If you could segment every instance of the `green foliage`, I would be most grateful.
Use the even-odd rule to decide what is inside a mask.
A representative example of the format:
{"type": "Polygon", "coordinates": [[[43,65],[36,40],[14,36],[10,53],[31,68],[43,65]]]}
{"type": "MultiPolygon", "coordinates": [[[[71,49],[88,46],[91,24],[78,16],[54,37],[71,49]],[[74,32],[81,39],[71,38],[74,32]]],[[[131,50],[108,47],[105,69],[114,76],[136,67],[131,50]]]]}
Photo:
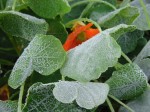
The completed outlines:
{"type": "Polygon", "coordinates": [[[0,26],[4,32],[5,32],[13,36],[20,37],[21,37],[28,40],[32,40],[34,36],[38,33],[39,34],[46,34],[46,33],[48,29],[48,25],[45,20],[41,19],[39,19],[35,17],[25,14],[19,12],[11,11],[2,11],[4,12],[0,12],[0,26]]]}
{"type": "Polygon", "coordinates": [[[121,55],[121,50],[119,46],[113,38],[106,32],[102,32],[102,33],[97,35],[88,41],[77,47],[69,51],[67,55],[67,59],[64,65],[61,69],[61,71],[62,75],[67,76],[73,79],[84,82],[96,79],[100,77],[101,73],[105,72],[108,68],[113,66],[117,63],[118,59],[121,55]]]}
{"type": "Polygon", "coordinates": [[[70,7],[67,1],[68,0],[41,0],[43,1],[39,0],[24,0],[27,5],[38,15],[45,18],[54,18],[58,15],[62,15],[70,11],[71,8],[70,7]]]}
{"type": "Polygon", "coordinates": [[[53,36],[43,35],[39,35],[35,36],[33,40],[32,40],[28,46],[24,51],[17,61],[13,69],[8,82],[11,87],[15,89],[21,85],[26,79],[29,75],[30,76],[33,71],[34,70],[38,72],[43,75],[49,75],[56,71],[57,70],[61,67],[65,60],[65,57],[66,55],[61,45],[60,41],[53,36]]]}
{"type": "Polygon", "coordinates": [[[83,107],[87,109],[91,109],[98,106],[99,105],[104,103],[107,97],[107,95],[109,90],[109,86],[107,84],[103,83],[93,83],[91,82],[87,83],[71,82],[65,81],[61,81],[57,83],[56,82],[53,92],[54,95],[57,100],[62,102],[65,103],[72,103],[75,99],[77,103],[80,107],[83,107]]]}
{"type": "MultiPolygon", "coordinates": [[[[150,28],[148,24],[147,23],[147,19],[145,15],[145,13],[142,7],[138,9],[140,10],[140,15],[133,23],[133,25],[136,25],[139,30],[144,30],[142,31],[146,30],[150,30],[150,28]]],[[[150,4],[148,4],[147,3],[146,8],[148,12],[149,17],[150,15],[150,10],[149,12],[150,8],[150,4]]]]}
{"type": "Polygon", "coordinates": [[[86,110],[79,107],[74,104],[65,104],[60,102],[55,99],[52,93],[52,91],[54,87],[55,86],[51,84],[47,84],[45,85],[41,83],[37,83],[33,85],[29,88],[27,98],[25,105],[23,109],[23,112],[27,112],[31,111],[38,112],[59,112],[57,111],[62,112],[87,112],[86,110]]]}
{"type": "Polygon", "coordinates": [[[135,64],[127,64],[123,66],[117,70],[118,71],[113,72],[112,77],[105,82],[110,86],[110,94],[122,100],[127,100],[132,99],[142,94],[147,87],[147,78],[141,69],[135,64]]]}
{"type": "Polygon", "coordinates": [[[100,20],[96,21],[100,24],[100,26],[107,28],[112,27],[116,25],[122,24],[122,23],[130,25],[135,20],[138,15],[139,17],[139,13],[137,8],[135,7],[130,6],[126,6],[126,7],[121,8],[109,13],[109,14],[106,15],[98,19],[100,20]]]}
{"type": "MultiPolygon", "coordinates": [[[[147,88],[147,89],[141,96],[136,99],[129,102],[126,104],[129,106],[136,112],[148,112],[149,111],[150,103],[150,99],[149,101],[150,97],[150,88],[147,88]]],[[[119,111],[120,112],[127,112],[129,111],[124,108],[122,106],[119,111]]]]}
{"type": "Polygon", "coordinates": [[[0,112],[16,112],[17,110],[17,102],[15,101],[0,101],[0,112]]]}
{"type": "Polygon", "coordinates": [[[143,38],[144,32],[137,30],[136,30],[132,32],[129,32],[123,35],[119,38],[117,40],[118,44],[120,45],[123,52],[126,53],[133,52],[131,51],[135,50],[136,47],[139,39],[142,38],[143,38]]]}
{"type": "Polygon", "coordinates": [[[150,68],[150,25],[149,0],[68,0],[0,0],[0,108],[0,112],[80,112],[125,112],[130,111],[145,112],[149,112],[149,90],[150,68]],[[67,51],[64,50],[66,46],[71,48],[67,51]],[[8,101],[1,101],[1,100],[8,99],[8,101]],[[120,104],[125,107],[120,108],[120,104]]]}

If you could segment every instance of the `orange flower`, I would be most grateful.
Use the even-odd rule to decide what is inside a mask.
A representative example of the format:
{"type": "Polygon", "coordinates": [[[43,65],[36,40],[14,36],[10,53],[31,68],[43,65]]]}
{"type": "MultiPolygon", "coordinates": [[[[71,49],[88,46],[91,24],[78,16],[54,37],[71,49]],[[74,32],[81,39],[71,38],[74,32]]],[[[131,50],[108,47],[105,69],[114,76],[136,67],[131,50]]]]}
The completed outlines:
{"type": "Polygon", "coordinates": [[[8,85],[5,85],[1,87],[0,90],[0,100],[3,100],[4,101],[9,99],[9,92],[8,85]]]}
{"type": "Polygon", "coordinates": [[[89,39],[93,37],[94,36],[99,33],[99,30],[98,29],[94,29],[90,27],[94,24],[90,23],[86,25],[85,24],[80,22],[79,24],[79,22],[77,23],[73,26],[73,32],[69,34],[67,39],[64,45],[63,46],[66,51],[67,51],[77,46],[83,42],[84,42],[89,39]]]}

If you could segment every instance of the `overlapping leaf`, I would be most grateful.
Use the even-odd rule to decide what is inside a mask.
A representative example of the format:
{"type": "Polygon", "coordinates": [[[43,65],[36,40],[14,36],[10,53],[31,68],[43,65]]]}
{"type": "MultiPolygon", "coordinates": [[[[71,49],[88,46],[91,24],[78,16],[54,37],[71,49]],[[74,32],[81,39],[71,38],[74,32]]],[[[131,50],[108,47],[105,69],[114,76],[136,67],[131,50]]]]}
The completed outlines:
{"type": "Polygon", "coordinates": [[[136,48],[138,41],[140,38],[143,38],[144,32],[142,31],[136,30],[132,32],[129,32],[123,35],[117,39],[118,44],[120,45],[122,50],[124,53],[128,53],[132,51],[136,48]]]}
{"type": "Polygon", "coordinates": [[[0,112],[17,112],[17,102],[13,101],[0,101],[0,112]]]}
{"type": "Polygon", "coordinates": [[[102,2],[97,2],[93,3],[93,5],[89,8],[88,13],[88,14],[90,18],[91,19],[95,21],[98,21],[98,19],[106,15],[110,12],[114,11],[115,9],[115,7],[109,4],[107,3],[109,2],[106,2],[102,1],[104,2],[100,1],[102,2]]]}
{"type": "Polygon", "coordinates": [[[118,70],[114,72],[113,73],[111,78],[106,81],[106,82],[110,87],[110,94],[122,100],[127,100],[132,99],[142,94],[147,87],[147,78],[141,69],[135,64],[127,64],[123,66],[118,70]]]}
{"type": "Polygon", "coordinates": [[[54,18],[58,15],[62,15],[70,11],[71,9],[69,5],[67,0],[24,0],[27,5],[38,15],[45,18],[54,18]]]}
{"type": "Polygon", "coordinates": [[[132,23],[139,15],[138,9],[135,7],[130,6],[126,6],[126,7],[121,8],[109,13],[109,14],[106,15],[100,18],[99,18],[98,22],[100,25],[100,26],[108,28],[111,27],[121,24],[128,24],[128,25],[132,24],[132,23]]]}
{"type": "Polygon", "coordinates": [[[63,43],[64,43],[67,37],[67,33],[68,34],[65,28],[65,27],[60,21],[54,20],[50,19],[52,20],[48,20],[49,26],[48,34],[52,35],[56,37],[63,43]]]}
{"type": "Polygon", "coordinates": [[[77,103],[80,107],[82,107],[87,109],[91,109],[98,106],[99,105],[104,103],[107,97],[109,89],[108,85],[104,83],[94,83],[90,82],[86,83],[73,82],[65,81],[61,81],[57,83],[56,82],[53,92],[54,95],[57,100],[62,102],[65,103],[72,103],[75,99],[77,103]]]}
{"type": "Polygon", "coordinates": [[[66,54],[59,40],[53,36],[39,35],[37,35],[30,43],[26,49],[24,51],[17,61],[13,69],[9,79],[9,84],[12,88],[16,88],[20,86],[26,79],[29,75],[30,76],[33,71],[34,70],[38,72],[43,75],[49,75],[51,74],[60,68],[62,65],[64,63],[66,54]]]}
{"type": "Polygon", "coordinates": [[[121,51],[120,47],[112,37],[108,34],[105,33],[107,32],[105,32],[95,36],[91,39],[73,49],[68,52],[68,54],[66,62],[62,68],[61,67],[61,71],[62,75],[67,76],[73,79],[80,81],[88,81],[96,79],[100,77],[101,73],[105,72],[108,68],[113,66],[117,63],[118,59],[121,55],[121,51]]]}
{"type": "MultiPolygon", "coordinates": [[[[145,15],[145,13],[142,7],[138,9],[140,10],[140,15],[133,23],[133,25],[138,26],[136,27],[140,30],[144,30],[142,31],[146,30],[150,30],[150,26],[148,24],[149,19],[148,21],[147,18],[145,15]]],[[[149,18],[150,16],[150,10],[149,12],[150,8],[150,4],[148,4],[147,6],[146,4],[146,9],[148,13],[149,18]]]]}
{"type": "Polygon", "coordinates": [[[23,112],[27,112],[31,111],[36,112],[88,112],[84,109],[83,109],[72,103],[73,104],[64,104],[60,102],[55,99],[52,93],[52,91],[54,87],[54,85],[48,84],[45,85],[41,83],[37,83],[35,84],[29,88],[25,106],[23,110],[23,112]]]}
{"type": "Polygon", "coordinates": [[[143,70],[143,71],[148,78],[149,81],[150,77],[150,59],[148,58],[144,58],[146,59],[143,59],[135,63],[143,70]]]}
{"type": "MultiPolygon", "coordinates": [[[[131,108],[136,112],[149,112],[150,102],[149,98],[150,100],[150,88],[146,88],[148,89],[139,97],[136,97],[138,98],[134,100],[127,103],[127,105],[131,108]]],[[[128,112],[128,110],[123,107],[121,107],[119,111],[120,112],[128,112]]]]}
{"type": "Polygon", "coordinates": [[[4,12],[0,12],[0,26],[3,30],[4,31],[9,34],[13,36],[20,37],[21,37],[28,40],[32,40],[35,35],[38,34],[46,34],[46,33],[48,29],[48,24],[44,21],[46,20],[36,18],[32,16],[18,12],[10,11],[2,11],[4,12]]]}

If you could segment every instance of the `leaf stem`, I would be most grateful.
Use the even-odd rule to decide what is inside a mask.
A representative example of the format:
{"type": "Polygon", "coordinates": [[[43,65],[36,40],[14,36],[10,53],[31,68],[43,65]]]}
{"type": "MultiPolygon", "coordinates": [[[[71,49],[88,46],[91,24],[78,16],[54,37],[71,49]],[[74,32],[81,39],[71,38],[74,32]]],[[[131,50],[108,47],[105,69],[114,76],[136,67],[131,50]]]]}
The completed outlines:
{"type": "Polygon", "coordinates": [[[101,33],[101,27],[94,21],[90,19],[86,18],[77,18],[79,19],[75,19],[67,23],[65,26],[68,27],[77,21],[84,21],[93,23],[98,29],[101,33]]]}
{"type": "Polygon", "coordinates": [[[132,62],[129,58],[125,53],[121,52],[121,54],[129,63],[133,63],[132,62]]]}
{"type": "Polygon", "coordinates": [[[24,89],[24,87],[25,83],[23,83],[20,88],[19,98],[18,103],[18,107],[17,112],[22,112],[22,108],[21,110],[22,104],[22,100],[24,89]]]}
{"type": "Polygon", "coordinates": [[[17,0],[15,0],[13,1],[12,10],[15,11],[16,4],[17,0]]]}
{"type": "Polygon", "coordinates": [[[125,104],[119,100],[115,97],[111,95],[108,95],[109,97],[113,99],[117,102],[123,106],[131,112],[135,112],[135,111],[125,104]]]}
{"type": "Polygon", "coordinates": [[[139,0],[140,3],[143,8],[145,16],[146,16],[146,19],[149,27],[150,29],[150,18],[147,11],[146,7],[143,1],[144,0],[139,0]]]}
{"type": "Polygon", "coordinates": [[[111,112],[115,112],[115,111],[108,97],[106,100],[106,101],[109,107],[111,112]]]}
{"type": "Polygon", "coordinates": [[[65,81],[65,78],[62,74],[62,81],[65,81]]]}

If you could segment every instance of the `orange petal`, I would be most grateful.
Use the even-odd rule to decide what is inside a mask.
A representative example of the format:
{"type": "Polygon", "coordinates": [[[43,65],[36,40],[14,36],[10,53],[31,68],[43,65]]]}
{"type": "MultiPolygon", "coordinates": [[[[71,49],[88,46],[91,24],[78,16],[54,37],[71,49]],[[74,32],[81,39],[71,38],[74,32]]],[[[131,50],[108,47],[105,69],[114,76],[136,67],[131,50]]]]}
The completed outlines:
{"type": "Polygon", "coordinates": [[[69,34],[67,39],[64,45],[63,46],[66,51],[68,51],[70,49],[75,47],[79,45],[78,43],[77,45],[76,39],[77,37],[80,33],[85,31],[93,25],[94,24],[91,23],[87,24],[87,25],[76,28],[71,34],[69,34]]]}
{"type": "Polygon", "coordinates": [[[91,28],[85,31],[86,38],[87,40],[91,38],[97,34],[101,32],[97,29],[93,29],[91,28]]]}

